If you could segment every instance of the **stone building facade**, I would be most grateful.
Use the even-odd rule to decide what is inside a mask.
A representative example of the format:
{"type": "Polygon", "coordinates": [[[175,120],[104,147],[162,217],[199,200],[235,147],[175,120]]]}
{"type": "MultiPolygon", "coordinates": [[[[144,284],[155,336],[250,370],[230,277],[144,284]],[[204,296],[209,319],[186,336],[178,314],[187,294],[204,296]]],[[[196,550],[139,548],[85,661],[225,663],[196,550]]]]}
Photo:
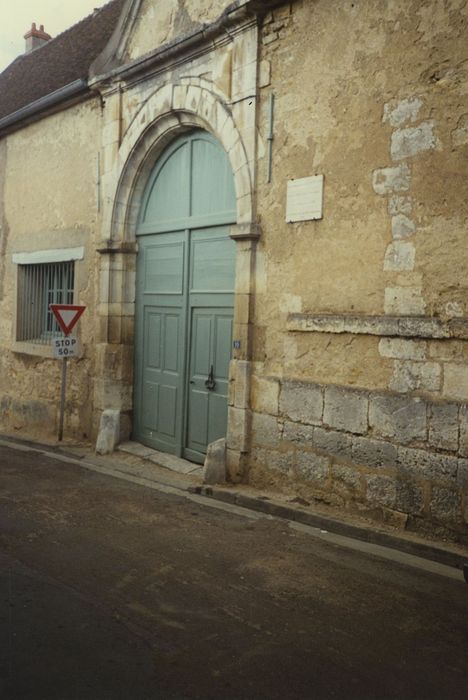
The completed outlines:
{"type": "MultiPolygon", "coordinates": [[[[234,311],[226,435],[226,463],[229,479],[289,489],[305,498],[317,498],[364,511],[410,528],[435,528],[466,541],[468,534],[468,301],[465,275],[467,204],[465,181],[468,147],[468,4],[463,0],[395,0],[391,2],[310,0],[288,2],[260,0],[130,0],[106,6],[117,8],[106,45],[89,53],[82,96],[13,120],[0,116],[0,346],[0,418],[4,429],[54,430],[59,367],[43,348],[17,340],[18,262],[65,248],[75,250],[75,298],[89,307],[80,327],[83,355],[73,366],[66,425],[74,433],[94,438],[104,409],[120,410],[122,439],[134,433],[135,336],[141,213],[152,174],[176,139],[195,133],[210,135],[227,156],[235,188],[235,213],[228,235],[235,242],[234,311]]],[[[57,38],[31,55],[52,50],[57,38]]]]}

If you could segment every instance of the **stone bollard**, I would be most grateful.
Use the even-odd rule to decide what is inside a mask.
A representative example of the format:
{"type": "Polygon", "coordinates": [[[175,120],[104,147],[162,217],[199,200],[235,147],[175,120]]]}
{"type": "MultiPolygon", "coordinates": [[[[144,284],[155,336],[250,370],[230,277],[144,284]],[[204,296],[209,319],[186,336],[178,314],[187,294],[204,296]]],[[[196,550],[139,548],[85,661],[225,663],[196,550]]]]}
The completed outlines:
{"type": "Polygon", "coordinates": [[[213,442],[208,445],[207,452],[204,464],[203,475],[203,483],[208,484],[217,484],[226,482],[226,441],[224,437],[213,442]]]}
{"type": "Polygon", "coordinates": [[[95,450],[97,454],[111,454],[119,442],[120,436],[120,411],[116,410],[104,410],[101,415],[99,432],[95,450]]]}

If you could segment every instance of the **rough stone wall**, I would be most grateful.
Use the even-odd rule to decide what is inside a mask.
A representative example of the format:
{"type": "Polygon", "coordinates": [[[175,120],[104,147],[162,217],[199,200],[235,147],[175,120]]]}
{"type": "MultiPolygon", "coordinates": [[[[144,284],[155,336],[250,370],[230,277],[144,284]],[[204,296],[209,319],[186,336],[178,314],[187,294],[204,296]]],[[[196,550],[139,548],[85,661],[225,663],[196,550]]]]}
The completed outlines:
{"type": "Polygon", "coordinates": [[[41,120],[3,138],[0,142],[0,246],[2,254],[0,260],[0,430],[52,436],[56,434],[59,408],[61,361],[52,359],[50,347],[16,342],[16,304],[17,266],[12,260],[13,254],[83,246],[85,251],[84,259],[75,261],[75,300],[88,307],[80,322],[77,333],[82,343],[82,357],[69,361],[65,434],[69,436],[87,437],[91,431],[93,371],[93,318],[95,310],[95,232],[97,217],[97,156],[99,148],[100,107],[96,99],[41,120]]]}
{"type": "MultiPolygon", "coordinates": [[[[280,422],[271,463],[291,479],[339,494],[345,502],[364,501],[424,520],[437,521],[466,534],[468,501],[462,438],[468,389],[467,344],[463,327],[468,319],[466,223],[468,216],[465,180],[467,160],[468,67],[465,50],[468,31],[468,4],[463,0],[425,3],[415,0],[378,3],[362,0],[350,3],[298,0],[267,15],[262,32],[258,172],[258,209],[263,232],[258,257],[252,404],[255,424],[280,422]],[[323,219],[286,224],[286,181],[318,174],[325,176],[323,219]],[[296,432],[292,439],[283,402],[290,386],[303,386],[325,398],[325,407],[315,430],[310,411],[294,418],[296,432]],[[402,412],[411,423],[420,416],[419,433],[408,446],[405,422],[397,422],[381,434],[374,423],[378,404],[384,415],[402,412]],[[272,183],[266,181],[269,94],[275,95],[272,183]],[[314,469],[306,466],[314,458],[305,456],[323,433],[330,448],[320,447],[314,469]],[[330,455],[354,484],[352,488],[337,486],[340,481],[330,455]],[[372,450],[385,453],[385,464],[373,464],[361,455],[372,450]],[[343,441],[341,430],[349,438],[343,463],[334,455],[343,441]],[[349,421],[337,425],[335,416],[349,407],[349,421]],[[337,410],[330,408],[331,397],[336,394],[337,410]],[[414,502],[406,495],[410,483],[414,502]],[[425,330],[436,327],[435,338],[425,330]]],[[[258,430],[254,426],[251,480],[264,479],[268,464],[258,430]]],[[[307,406],[308,389],[301,390],[307,406]]]]}
{"type": "Polygon", "coordinates": [[[196,30],[206,23],[212,22],[222,13],[224,9],[232,3],[228,0],[143,0],[134,31],[127,47],[127,58],[131,60],[137,58],[182,35],[196,30]]]}

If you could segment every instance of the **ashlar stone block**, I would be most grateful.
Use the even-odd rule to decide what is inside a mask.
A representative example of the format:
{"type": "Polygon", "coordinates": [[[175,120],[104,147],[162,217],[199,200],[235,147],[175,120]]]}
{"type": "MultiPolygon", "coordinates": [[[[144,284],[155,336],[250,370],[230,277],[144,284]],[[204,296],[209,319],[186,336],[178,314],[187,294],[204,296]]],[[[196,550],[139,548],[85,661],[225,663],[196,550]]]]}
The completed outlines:
{"type": "Polygon", "coordinates": [[[458,485],[464,492],[468,492],[468,459],[459,459],[458,463],[457,480],[458,485]]]}
{"type": "Polygon", "coordinates": [[[432,516],[436,519],[443,522],[456,522],[461,519],[460,496],[456,491],[445,488],[434,488],[432,494],[430,509],[432,516]]]}
{"type": "Polygon", "coordinates": [[[279,444],[281,436],[280,426],[276,417],[265,414],[254,413],[252,416],[252,428],[253,440],[255,444],[271,447],[277,447],[279,444]]]}
{"type": "Polygon", "coordinates": [[[428,444],[436,448],[454,451],[458,450],[459,424],[458,416],[459,412],[459,405],[455,403],[434,403],[429,406],[428,444]]]}
{"type": "Polygon", "coordinates": [[[426,355],[427,343],[424,341],[417,341],[401,338],[382,338],[379,343],[379,352],[381,356],[394,359],[409,360],[424,360],[426,355]]]}
{"type": "Polygon", "coordinates": [[[458,461],[456,457],[441,454],[421,449],[414,449],[403,447],[398,447],[398,468],[400,473],[413,478],[422,479],[429,481],[447,485],[455,485],[458,471],[458,461]]]}
{"type": "Polygon", "coordinates": [[[426,404],[422,399],[382,394],[371,396],[369,406],[369,424],[375,434],[390,438],[398,443],[407,444],[415,440],[425,441],[427,425],[426,412],[426,404]]]}
{"type": "Polygon", "coordinates": [[[399,315],[420,315],[424,314],[425,304],[422,295],[422,288],[410,286],[408,287],[389,287],[385,289],[384,298],[384,309],[386,314],[399,315]]]}
{"type": "Polygon", "coordinates": [[[351,459],[352,455],[353,436],[345,433],[327,429],[320,427],[315,427],[314,429],[312,441],[314,449],[330,454],[343,459],[351,459]]]}
{"type": "Polygon", "coordinates": [[[319,485],[325,485],[329,477],[330,460],[326,457],[307,452],[297,453],[297,469],[299,474],[309,481],[311,481],[319,485]]]}
{"type": "Polygon", "coordinates": [[[442,393],[445,397],[468,401],[468,366],[466,365],[451,363],[446,363],[444,366],[444,380],[442,393]]]}
{"type": "Polygon", "coordinates": [[[309,425],[302,425],[304,424],[289,421],[285,421],[283,432],[283,440],[286,442],[296,443],[305,447],[311,447],[313,444],[313,437],[314,427],[309,425]]]}
{"type": "Polygon", "coordinates": [[[463,457],[468,457],[468,405],[464,403],[460,405],[459,412],[459,454],[463,457]]]}
{"type": "Polygon", "coordinates": [[[413,221],[406,215],[402,213],[399,213],[393,216],[391,224],[392,228],[392,237],[395,239],[404,239],[412,235],[415,231],[416,227],[413,221]]]}
{"type": "Polygon", "coordinates": [[[346,390],[338,387],[330,386],[325,389],[325,400],[324,407],[323,422],[333,428],[346,431],[351,433],[362,434],[367,433],[368,423],[368,396],[359,392],[346,390]]]}
{"type": "Polygon", "coordinates": [[[394,192],[403,192],[409,190],[411,178],[411,172],[409,168],[405,163],[397,166],[378,169],[373,171],[373,188],[376,193],[380,195],[390,194],[394,192]]]}
{"type": "Polygon", "coordinates": [[[389,386],[392,390],[404,393],[417,390],[429,391],[434,392],[439,391],[441,383],[441,368],[439,364],[432,362],[396,361],[394,367],[393,375],[389,386]]]}
{"type": "Polygon", "coordinates": [[[384,467],[394,467],[397,463],[397,447],[391,443],[363,437],[353,437],[352,454],[353,461],[359,464],[375,468],[384,467]]]}
{"type": "Polygon", "coordinates": [[[438,142],[434,132],[434,121],[426,121],[414,127],[410,127],[396,130],[392,135],[391,142],[391,155],[394,160],[398,160],[416,155],[419,153],[436,148],[438,142]]]}
{"type": "Polygon", "coordinates": [[[414,122],[416,119],[423,104],[422,100],[418,97],[410,97],[402,100],[389,102],[384,105],[384,111],[383,122],[388,122],[391,126],[396,127],[400,126],[406,122],[414,122]]]}
{"type": "Polygon", "coordinates": [[[413,514],[417,515],[421,514],[424,508],[424,495],[423,488],[409,481],[397,481],[396,495],[395,508],[400,511],[409,514],[413,514]]]}
{"type": "Polygon", "coordinates": [[[322,388],[316,385],[302,382],[291,382],[287,381],[282,383],[280,398],[280,412],[288,417],[293,421],[309,424],[317,425],[321,423],[323,411],[323,397],[322,388]]]}
{"type": "Polygon", "coordinates": [[[384,271],[411,271],[414,270],[416,249],[412,243],[403,241],[395,241],[387,247],[384,259],[384,271]]]}
{"type": "Polygon", "coordinates": [[[397,497],[397,485],[396,480],[390,477],[382,476],[371,476],[366,479],[367,485],[367,500],[372,503],[391,508],[395,508],[397,497]]]}

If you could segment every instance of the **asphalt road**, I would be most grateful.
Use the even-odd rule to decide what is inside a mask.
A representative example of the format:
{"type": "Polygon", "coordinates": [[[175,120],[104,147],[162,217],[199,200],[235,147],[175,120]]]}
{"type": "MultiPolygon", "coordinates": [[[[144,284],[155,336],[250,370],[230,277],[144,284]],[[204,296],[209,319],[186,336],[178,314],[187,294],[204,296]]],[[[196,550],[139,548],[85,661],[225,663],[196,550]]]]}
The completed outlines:
{"type": "Polygon", "coordinates": [[[468,697],[468,586],[464,583],[322,542],[279,521],[260,517],[250,519],[106,476],[35,453],[0,448],[0,700],[229,699],[389,699],[454,700],[468,697]]]}

